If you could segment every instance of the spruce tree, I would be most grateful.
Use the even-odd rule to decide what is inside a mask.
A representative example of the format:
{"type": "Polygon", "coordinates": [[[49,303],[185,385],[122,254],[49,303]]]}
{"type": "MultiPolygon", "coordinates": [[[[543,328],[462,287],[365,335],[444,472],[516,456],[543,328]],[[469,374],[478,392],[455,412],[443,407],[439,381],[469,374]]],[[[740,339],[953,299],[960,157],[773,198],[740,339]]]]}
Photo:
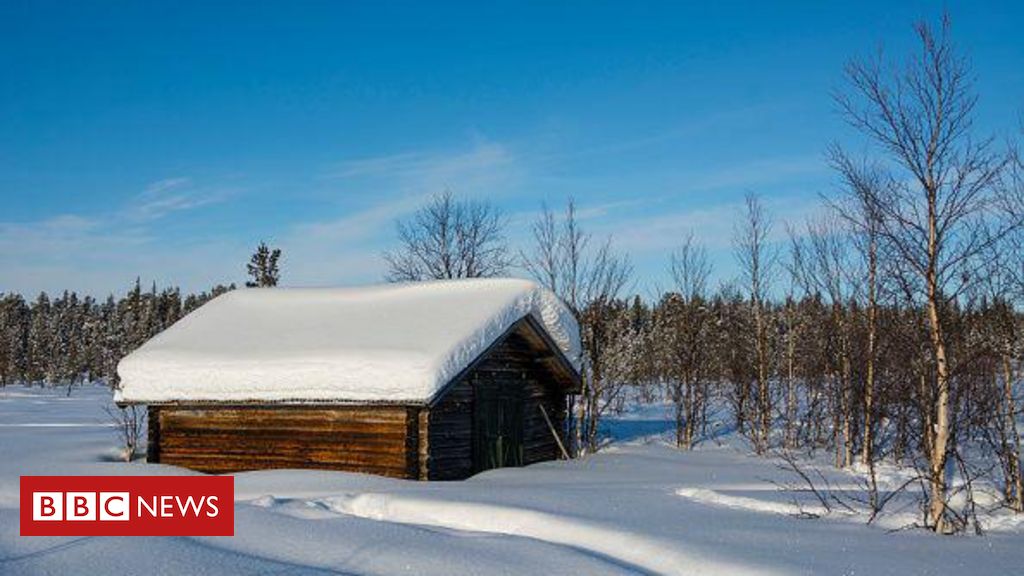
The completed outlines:
{"type": "Polygon", "coordinates": [[[20,380],[24,380],[27,356],[28,309],[22,297],[16,294],[6,294],[0,301],[0,387],[20,380]]]}
{"type": "Polygon", "coordinates": [[[265,242],[261,242],[247,265],[247,272],[250,278],[246,283],[246,287],[272,287],[277,285],[280,275],[278,265],[278,261],[281,254],[281,250],[276,248],[272,249],[267,246],[265,242]]]}
{"type": "Polygon", "coordinates": [[[51,349],[52,335],[50,329],[50,300],[46,293],[42,292],[32,306],[28,340],[28,362],[26,380],[30,383],[42,382],[47,374],[48,363],[51,357],[51,349]]]}

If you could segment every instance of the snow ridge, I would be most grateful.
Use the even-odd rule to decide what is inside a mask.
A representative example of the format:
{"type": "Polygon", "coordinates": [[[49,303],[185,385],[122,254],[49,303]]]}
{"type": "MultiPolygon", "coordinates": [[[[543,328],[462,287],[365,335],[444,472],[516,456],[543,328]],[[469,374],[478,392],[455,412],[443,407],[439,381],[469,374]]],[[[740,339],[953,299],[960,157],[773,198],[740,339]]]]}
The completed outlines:
{"type": "Polygon", "coordinates": [[[394,494],[364,493],[355,495],[329,497],[318,502],[324,508],[343,514],[380,521],[445,528],[455,530],[529,537],[541,541],[584,549],[650,572],[662,574],[677,573],[684,569],[691,574],[774,574],[773,570],[752,568],[728,561],[699,558],[678,542],[664,541],[656,537],[584,519],[492,503],[456,501],[394,494]]]}

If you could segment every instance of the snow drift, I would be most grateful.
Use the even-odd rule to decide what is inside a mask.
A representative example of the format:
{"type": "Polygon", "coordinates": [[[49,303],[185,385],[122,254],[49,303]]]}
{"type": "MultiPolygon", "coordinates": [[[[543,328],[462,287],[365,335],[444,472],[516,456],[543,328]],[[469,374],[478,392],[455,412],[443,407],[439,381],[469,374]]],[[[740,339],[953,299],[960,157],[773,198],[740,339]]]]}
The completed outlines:
{"type": "Polygon", "coordinates": [[[144,403],[176,401],[426,402],[516,322],[530,314],[577,369],[580,350],[578,328],[570,312],[554,294],[529,281],[516,279],[475,279],[337,289],[245,289],[229,292],[204,305],[123,359],[117,368],[122,384],[117,401],[144,403]]]}

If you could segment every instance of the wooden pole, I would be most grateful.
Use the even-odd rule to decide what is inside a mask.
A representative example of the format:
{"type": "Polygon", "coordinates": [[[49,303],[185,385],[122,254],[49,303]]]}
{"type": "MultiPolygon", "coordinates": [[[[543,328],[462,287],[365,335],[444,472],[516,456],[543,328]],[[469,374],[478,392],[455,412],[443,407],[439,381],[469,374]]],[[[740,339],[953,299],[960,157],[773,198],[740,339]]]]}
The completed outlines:
{"type": "Polygon", "coordinates": [[[548,427],[555,439],[559,448],[566,460],[571,458],[565,447],[561,438],[554,427],[547,413],[542,404],[538,404],[538,407],[543,416],[548,427]]]}

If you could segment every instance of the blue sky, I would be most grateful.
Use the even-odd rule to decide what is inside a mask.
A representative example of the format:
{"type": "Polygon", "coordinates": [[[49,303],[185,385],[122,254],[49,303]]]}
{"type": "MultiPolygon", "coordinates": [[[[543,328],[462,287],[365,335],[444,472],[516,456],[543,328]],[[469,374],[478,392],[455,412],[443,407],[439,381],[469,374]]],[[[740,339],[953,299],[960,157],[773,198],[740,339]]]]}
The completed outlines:
{"type": "Polygon", "coordinates": [[[816,198],[836,183],[823,162],[823,150],[833,140],[861,146],[840,121],[830,98],[848,58],[883,49],[900,56],[913,47],[912,21],[950,10],[956,40],[972,60],[977,77],[979,131],[1013,137],[1024,109],[1024,4],[1019,2],[709,3],[507,3],[102,3],[5,1],[0,13],[0,292],[69,289],[100,295],[122,290],[137,277],[190,290],[244,279],[244,261],[260,239],[283,247],[285,285],[327,285],[375,282],[383,276],[382,251],[394,245],[394,222],[446,187],[463,196],[488,199],[509,214],[511,240],[520,245],[542,202],[560,206],[569,194],[578,200],[586,227],[598,237],[609,235],[635,262],[641,294],[664,284],[668,255],[689,230],[710,248],[719,279],[734,274],[729,247],[732,224],[745,191],[761,193],[778,221],[800,221],[815,211],[816,198]]]}

